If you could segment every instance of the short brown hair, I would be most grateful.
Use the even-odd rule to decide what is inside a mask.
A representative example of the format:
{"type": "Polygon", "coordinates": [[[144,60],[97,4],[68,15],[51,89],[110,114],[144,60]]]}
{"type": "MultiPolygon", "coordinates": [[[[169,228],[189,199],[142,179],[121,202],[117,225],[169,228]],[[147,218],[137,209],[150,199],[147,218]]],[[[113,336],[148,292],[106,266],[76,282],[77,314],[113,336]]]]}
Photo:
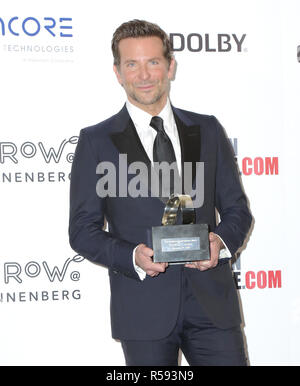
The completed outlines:
{"type": "Polygon", "coordinates": [[[134,20],[121,24],[116,30],[113,35],[112,46],[111,44],[114,60],[114,64],[119,67],[120,61],[119,43],[122,39],[131,38],[147,37],[156,36],[162,40],[164,53],[163,53],[169,64],[170,64],[172,57],[172,50],[170,41],[168,35],[156,24],[152,23],[142,20],[134,19],[134,20]]]}

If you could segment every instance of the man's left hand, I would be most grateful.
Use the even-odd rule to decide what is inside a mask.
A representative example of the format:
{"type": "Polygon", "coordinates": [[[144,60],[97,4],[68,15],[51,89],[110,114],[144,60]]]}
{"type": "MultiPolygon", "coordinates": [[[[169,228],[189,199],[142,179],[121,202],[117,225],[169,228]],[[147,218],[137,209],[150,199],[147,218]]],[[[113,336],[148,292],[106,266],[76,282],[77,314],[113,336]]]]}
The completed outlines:
{"type": "Polygon", "coordinates": [[[195,261],[195,262],[187,264],[185,264],[185,267],[199,269],[200,271],[204,271],[208,269],[213,268],[218,264],[219,254],[220,250],[225,247],[222,241],[215,233],[211,232],[209,233],[210,251],[210,260],[195,261]]]}

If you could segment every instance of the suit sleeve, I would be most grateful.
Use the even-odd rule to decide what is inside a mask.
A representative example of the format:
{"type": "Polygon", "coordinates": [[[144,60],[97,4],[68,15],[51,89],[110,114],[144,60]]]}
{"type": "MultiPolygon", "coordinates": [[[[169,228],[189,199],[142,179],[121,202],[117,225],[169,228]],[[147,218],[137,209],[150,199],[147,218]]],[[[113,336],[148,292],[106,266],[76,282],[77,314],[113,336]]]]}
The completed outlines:
{"type": "Polygon", "coordinates": [[[216,227],[215,231],[224,241],[233,256],[242,245],[246,237],[251,225],[252,217],[248,208],[246,196],[243,191],[237,165],[234,156],[233,149],[220,124],[215,117],[211,118],[216,129],[217,141],[217,155],[216,186],[215,197],[216,207],[220,215],[220,222],[216,227]]]}
{"type": "Polygon", "coordinates": [[[105,198],[100,198],[96,192],[96,186],[98,178],[96,173],[96,169],[98,162],[93,150],[89,136],[85,130],[81,130],[73,162],[71,174],[70,195],[69,241],[72,248],[82,256],[91,261],[105,266],[117,272],[124,274],[129,277],[139,280],[138,276],[134,269],[132,261],[132,252],[136,245],[127,241],[118,238],[103,229],[105,221],[105,198]]]}

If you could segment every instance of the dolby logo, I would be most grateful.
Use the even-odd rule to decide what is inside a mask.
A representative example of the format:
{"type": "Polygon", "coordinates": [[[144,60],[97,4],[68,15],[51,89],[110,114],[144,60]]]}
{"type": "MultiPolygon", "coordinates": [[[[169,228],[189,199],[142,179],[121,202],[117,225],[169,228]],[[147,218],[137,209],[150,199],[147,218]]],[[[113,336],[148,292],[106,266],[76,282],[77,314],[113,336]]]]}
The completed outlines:
{"type": "Polygon", "coordinates": [[[191,33],[187,35],[180,33],[170,33],[169,35],[171,44],[174,51],[182,51],[186,49],[191,52],[238,52],[247,51],[244,45],[246,34],[236,35],[238,34],[207,34],[191,33]]]}

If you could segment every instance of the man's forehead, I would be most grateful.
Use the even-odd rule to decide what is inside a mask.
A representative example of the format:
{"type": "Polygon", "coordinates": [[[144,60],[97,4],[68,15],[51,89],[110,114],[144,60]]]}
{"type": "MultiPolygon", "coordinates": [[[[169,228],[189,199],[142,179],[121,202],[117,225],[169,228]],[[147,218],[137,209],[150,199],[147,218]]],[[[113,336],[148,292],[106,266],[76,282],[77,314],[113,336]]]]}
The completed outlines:
{"type": "Polygon", "coordinates": [[[122,39],[119,43],[119,49],[124,52],[129,50],[133,51],[144,50],[158,50],[162,52],[163,50],[163,45],[162,41],[159,37],[155,36],[151,36],[147,37],[131,37],[122,39]]]}

